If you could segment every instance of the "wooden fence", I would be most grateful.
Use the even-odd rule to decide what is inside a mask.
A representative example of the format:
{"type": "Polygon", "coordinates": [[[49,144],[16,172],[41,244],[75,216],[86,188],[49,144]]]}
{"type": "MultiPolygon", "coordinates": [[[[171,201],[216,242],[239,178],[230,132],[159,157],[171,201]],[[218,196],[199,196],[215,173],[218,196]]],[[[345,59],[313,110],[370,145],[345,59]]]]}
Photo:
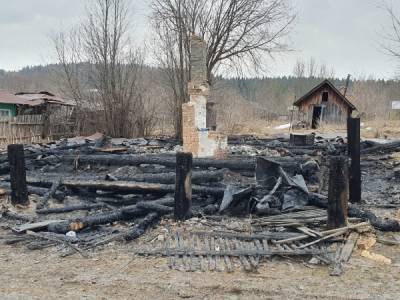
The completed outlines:
{"type": "Polygon", "coordinates": [[[28,143],[39,142],[42,138],[43,128],[44,124],[44,120],[42,115],[22,115],[14,117],[0,117],[0,144],[21,143],[28,143]]]}

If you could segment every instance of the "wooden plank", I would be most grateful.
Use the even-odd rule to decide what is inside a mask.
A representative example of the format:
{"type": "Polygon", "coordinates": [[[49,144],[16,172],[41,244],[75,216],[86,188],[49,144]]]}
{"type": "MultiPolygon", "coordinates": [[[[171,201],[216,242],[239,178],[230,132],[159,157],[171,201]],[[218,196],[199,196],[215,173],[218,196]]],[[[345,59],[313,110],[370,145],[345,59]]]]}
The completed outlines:
{"type": "Polygon", "coordinates": [[[45,221],[44,221],[33,223],[24,224],[19,226],[13,227],[12,230],[17,233],[24,233],[29,230],[30,231],[32,231],[46,228],[49,224],[61,222],[65,221],[63,220],[47,220],[45,221]]]}
{"type": "Polygon", "coordinates": [[[341,261],[339,262],[348,262],[349,258],[350,260],[351,255],[359,237],[359,234],[356,232],[352,232],[349,236],[344,246],[343,246],[339,260],[341,261]]]}
{"type": "MultiPolygon", "coordinates": [[[[176,266],[179,269],[184,269],[184,263],[183,258],[181,259],[179,254],[174,253],[176,266]]],[[[176,250],[180,250],[180,237],[178,232],[176,232],[174,236],[175,240],[176,250]]],[[[171,252],[171,249],[167,250],[170,252],[171,252]]]]}
{"type": "MultiPolygon", "coordinates": [[[[199,236],[195,235],[193,235],[194,243],[194,249],[202,249],[204,246],[204,244],[199,236]]],[[[206,256],[200,256],[199,259],[199,266],[201,271],[205,271],[208,269],[207,266],[207,261],[205,257],[206,256]]]]}
{"type": "MultiPolygon", "coordinates": [[[[233,272],[234,270],[233,265],[231,259],[228,255],[226,255],[224,256],[226,267],[228,272],[233,272]]],[[[224,239],[220,238],[222,242],[220,243],[224,245],[223,250],[228,252],[229,250],[230,252],[230,248],[229,244],[226,239],[224,239]]]]}
{"type": "MultiPolygon", "coordinates": [[[[253,269],[257,269],[259,261],[256,257],[259,257],[257,256],[248,256],[248,258],[251,264],[253,269]]],[[[258,250],[252,242],[242,242],[244,249],[253,250],[258,250]]]]}
{"type": "MultiPolygon", "coordinates": [[[[243,251],[242,247],[241,246],[240,241],[234,240],[232,240],[233,244],[234,245],[236,250],[239,254],[239,259],[241,263],[244,270],[248,272],[252,271],[252,267],[251,267],[250,263],[245,256],[247,253],[248,255],[248,251],[243,251]]],[[[229,252],[232,253],[234,253],[234,251],[229,252]]],[[[232,256],[234,255],[226,254],[232,256]]]]}
{"type": "MultiPolygon", "coordinates": [[[[222,259],[223,258],[219,255],[218,254],[215,258],[216,264],[216,270],[219,271],[224,271],[224,265],[222,259]]],[[[218,252],[222,250],[220,245],[219,244],[219,240],[220,239],[216,238],[214,240],[214,249],[217,253],[218,252]]]]}
{"type": "MultiPolygon", "coordinates": [[[[195,256],[191,254],[190,257],[190,269],[191,271],[195,271],[199,269],[199,265],[197,256],[195,256]]],[[[194,249],[196,249],[196,247],[193,235],[189,235],[187,239],[189,248],[190,246],[194,249]]]]}
{"type": "MultiPolygon", "coordinates": [[[[210,270],[212,271],[216,270],[216,264],[215,257],[211,255],[210,256],[210,270]]],[[[208,245],[209,247],[210,253],[215,252],[214,243],[214,238],[212,237],[210,237],[210,241],[208,245]]]]}
{"type": "MultiPolygon", "coordinates": [[[[257,250],[258,250],[262,251],[263,249],[263,247],[260,241],[259,240],[255,240],[254,242],[257,250]]],[[[259,255],[257,258],[258,260],[258,264],[260,260],[260,259],[259,255]]]]}
{"type": "MultiPolygon", "coordinates": [[[[321,235],[324,236],[334,233],[343,231],[345,229],[354,229],[370,225],[370,223],[368,222],[364,222],[356,224],[352,225],[349,225],[346,227],[324,231],[321,232],[321,235]]],[[[298,237],[297,237],[280,240],[273,242],[276,244],[291,243],[297,241],[303,240],[309,238],[309,236],[307,235],[302,235],[298,237]]]]}
{"type": "MultiPolygon", "coordinates": [[[[263,239],[262,241],[261,239],[264,251],[269,251],[268,239],[267,241],[267,239],[263,239]]],[[[268,257],[270,257],[269,255],[268,257]]]]}
{"type": "Polygon", "coordinates": [[[377,241],[378,242],[382,244],[393,246],[400,245],[400,241],[392,240],[390,240],[382,238],[378,238],[377,241]]]}
{"type": "Polygon", "coordinates": [[[296,229],[310,236],[311,237],[317,237],[321,235],[319,234],[318,236],[315,232],[308,228],[304,226],[298,226],[300,227],[296,227],[296,229]]]}
{"type": "MultiPolygon", "coordinates": [[[[204,248],[199,250],[202,250],[206,252],[211,250],[210,247],[210,242],[207,236],[206,238],[205,236],[204,241],[204,248]]],[[[212,270],[212,258],[210,254],[206,254],[208,261],[208,269],[211,270],[212,270]]]]}
{"type": "Polygon", "coordinates": [[[168,265],[170,269],[173,269],[175,265],[175,261],[174,256],[169,254],[170,244],[171,244],[170,240],[171,238],[169,234],[167,234],[165,240],[165,248],[167,255],[169,258],[169,260],[168,265]]]}

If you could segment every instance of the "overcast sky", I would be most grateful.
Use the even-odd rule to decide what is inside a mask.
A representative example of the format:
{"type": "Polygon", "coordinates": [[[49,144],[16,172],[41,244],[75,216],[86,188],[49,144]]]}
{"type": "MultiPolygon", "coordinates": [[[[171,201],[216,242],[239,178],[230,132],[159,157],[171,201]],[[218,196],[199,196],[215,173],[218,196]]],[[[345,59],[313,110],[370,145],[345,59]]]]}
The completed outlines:
{"type": "MultiPolygon", "coordinates": [[[[306,60],[313,56],[317,61],[334,67],[336,75],[344,77],[349,73],[355,76],[367,76],[372,75],[379,78],[390,78],[395,75],[396,67],[394,62],[383,53],[379,46],[381,39],[382,29],[388,25],[388,19],[383,10],[378,7],[381,0],[293,0],[298,12],[295,28],[291,36],[291,44],[294,51],[280,56],[269,64],[270,76],[283,75],[290,75],[297,57],[306,60]]],[[[49,37],[50,33],[69,26],[79,21],[84,12],[84,7],[88,0],[0,0],[0,69],[17,70],[28,65],[46,64],[54,61],[49,37]]],[[[136,9],[135,20],[138,29],[138,36],[149,34],[149,29],[146,25],[147,3],[151,0],[131,0],[136,9]]],[[[396,0],[394,2],[400,14],[400,1],[396,0]]]]}

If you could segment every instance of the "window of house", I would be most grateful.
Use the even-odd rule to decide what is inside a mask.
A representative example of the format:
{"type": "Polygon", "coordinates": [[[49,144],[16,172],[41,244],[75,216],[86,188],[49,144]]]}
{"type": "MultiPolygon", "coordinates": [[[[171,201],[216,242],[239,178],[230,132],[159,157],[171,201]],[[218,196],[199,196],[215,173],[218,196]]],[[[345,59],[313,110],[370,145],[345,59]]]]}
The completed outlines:
{"type": "Polygon", "coordinates": [[[0,117],[7,117],[11,116],[11,110],[7,109],[0,109],[0,117]]]}
{"type": "Polygon", "coordinates": [[[322,102],[328,102],[328,92],[323,92],[322,97],[322,102]]]}

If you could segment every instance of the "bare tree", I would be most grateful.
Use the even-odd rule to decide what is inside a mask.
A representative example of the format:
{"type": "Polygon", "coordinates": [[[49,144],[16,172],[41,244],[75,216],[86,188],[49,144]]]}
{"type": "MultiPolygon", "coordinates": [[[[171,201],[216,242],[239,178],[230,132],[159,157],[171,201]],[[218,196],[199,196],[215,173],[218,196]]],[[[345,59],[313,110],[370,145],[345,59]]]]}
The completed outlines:
{"type": "Polygon", "coordinates": [[[81,105],[100,112],[102,119],[98,126],[108,134],[114,136],[123,136],[142,135],[147,131],[142,128],[149,123],[142,118],[152,118],[151,114],[145,114],[145,98],[142,93],[143,89],[140,85],[142,73],[143,61],[141,53],[133,48],[129,36],[129,11],[128,0],[93,0],[87,10],[87,15],[85,21],[74,29],[66,33],[62,33],[53,38],[59,62],[62,66],[66,91],[81,105]]]}
{"type": "Polygon", "coordinates": [[[308,62],[308,76],[309,78],[313,78],[316,77],[317,73],[317,63],[315,58],[313,57],[311,57],[308,62]]]}
{"type": "Polygon", "coordinates": [[[169,78],[176,102],[175,127],[176,136],[180,136],[180,106],[187,98],[186,83],[189,78],[189,38],[192,33],[197,34],[207,42],[207,79],[211,83],[213,78],[213,74],[230,70],[238,71],[264,69],[265,58],[276,52],[287,50],[287,46],[284,41],[284,37],[288,34],[295,16],[289,4],[289,0],[156,0],[152,1],[152,21],[160,45],[159,49],[163,51],[163,66],[170,73],[169,78]]]}
{"type": "Polygon", "coordinates": [[[293,75],[298,78],[334,78],[335,74],[334,68],[333,67],[329,67],[326,63],[317,63],[316,59],[311,57],[306,64],[303,60],[299,59],[298,58],[293,69],[293,75]]]}
{"type": "Polygon", "coordinates": [[[305,77],[306,66],[305,65],[304,61],[300,59],[297,59],[295,65],[293,69],[293,75],[298,78],[302,78],[305,77]]]}
{"type": "Polygon", "coordinates": [[[384,37],[385,42],[381,44],[382,48],[390,55],[397,59],[400,59],[400,18],[394,8],[392,4],[384,0],[383,4],[383,8],[387,14],[390,19],[390,26],[387,31],[384,37]]]}

